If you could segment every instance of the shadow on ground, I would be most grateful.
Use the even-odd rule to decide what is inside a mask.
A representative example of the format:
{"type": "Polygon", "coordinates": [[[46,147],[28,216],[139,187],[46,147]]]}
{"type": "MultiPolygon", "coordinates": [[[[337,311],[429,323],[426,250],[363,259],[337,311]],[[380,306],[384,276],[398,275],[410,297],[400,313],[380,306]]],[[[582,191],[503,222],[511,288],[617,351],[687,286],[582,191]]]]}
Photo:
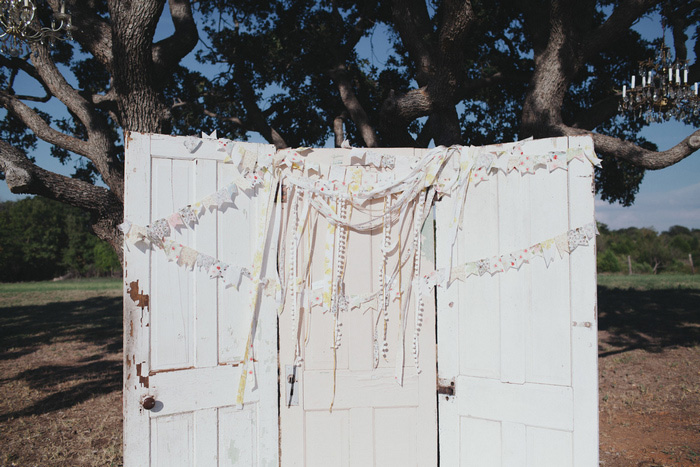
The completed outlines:
{"type": "Polygon", "coordinates": [[[32,397],[31,404],[13,412],[0,414],[0,421],[31,415],[37,415],[75,406],[98,395],[121,390],[122,361],[115,359],[122,348],[122,297],[94,297],[83,300],[50,303],[45,305],[5,307],[0,308],[0,363],[15,365],[19,372],[12,372],[12,376],[0,375],[0,386],[13,382],[19,382],[39,397],[32,397]],[[51,356],[40,357],[35,366],[21,357],[34,358],[31,354],[41,349],[48,350],[51,356]],[[84,351],[65,350],[77,348],[89,349],[84,351]]]}
{"type": "Polygon", "coordinates": [[[652,352],[658,352],[667,347],[700,345],[700,289],[676,289],[642,290],[609,288],[598,286],[598,295],[599,329],[600,333],[599,344],[599,356],[603,357],[614,354],[636,349],[642,349],[652,352]]]}
{"type": "Polygon", "coordinates": [[[122,344],[122,297],[93,297],[86,300],[50,303],[45,305],[6,307],[0,308],[0,361],[22,356],[32,352],[44,345],[64,341],[79,341],[103,346],[105,353],[114,353],[120,351],[122,344]]]}

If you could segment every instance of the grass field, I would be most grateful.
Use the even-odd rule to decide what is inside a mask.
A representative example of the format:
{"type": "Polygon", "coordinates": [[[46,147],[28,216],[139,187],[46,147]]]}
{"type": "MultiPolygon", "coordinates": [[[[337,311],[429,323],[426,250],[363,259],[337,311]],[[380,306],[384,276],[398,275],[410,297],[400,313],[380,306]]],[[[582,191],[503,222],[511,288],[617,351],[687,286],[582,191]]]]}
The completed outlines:
{"type": "MultiPolygon", "coordinates": [[[[122,333],[121,280],[99,280],[0,284],[0,467],[22,466],[121,466],[122,419],[121,414],[122,333]]],[[[637,466],[654,467],[700,465],[700,276],[601,276],[598,289],[599,315],[600,448],[601,465],[619,467],[637,466]]]]}

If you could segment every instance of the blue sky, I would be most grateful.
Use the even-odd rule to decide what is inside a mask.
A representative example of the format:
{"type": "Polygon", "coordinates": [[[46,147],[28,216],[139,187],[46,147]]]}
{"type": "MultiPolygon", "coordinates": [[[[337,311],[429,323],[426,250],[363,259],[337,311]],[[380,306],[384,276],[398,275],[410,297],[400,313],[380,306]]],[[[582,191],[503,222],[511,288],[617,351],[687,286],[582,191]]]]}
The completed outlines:
{"type": "MultiPolygon", "coordinates": [[[[638,227],[652,227],[660,232],[674,225],[681,225],[692,228],[700,228],[700,150],[674,166],[657,171],[647,171],[633,207],[625,207],[596,200],[596,218],[614,229],[633,226],[638,227]]],[[[643,129],[642,136],[657,144],[660,150],[665,150],[675,145],[695,130],[691,127],[672,120],[662,124],[655,124],[643,129]]],[[[372,37],[363,39],[358,46],[360,54],[378,66],[382,66],[390,52],[387,48],[386,34],[378,29],[372,37]]],[[[41,141],[36,152],[36,157],[44,168],[68,175],[74,171],[71,164],[63,166],[48,155],[50,147],[41,141]]],[[[642,18],[635,27],[644,37],[651,39],[660,37],[662,33],[661,24],[658,17],[642,18]]],[[[19,199],[11,193],[4,181],[0,181],[0,201],[19,199]]],[[[158,35],[163,36],[169,34],[172,29],[166,14],[160,23],[158,35]]],[[[55,100],[42,109],[54,115],[62,110],[55,100]]],[[[194,64],[194,57],[191,53],[186,59],[190,64],[194,64]]],[[[263,141],[258,135],[252,135],[251,141],[263,141]]],[[[690,59],[693,63],[692,47],[689,47],[690,59]]],[[[667,43],[670,42],[670,35],[667,31],[667,43]]],[[[200,71],[204,71],[202,65],[197,65],[200,71]]],[[[213,67],[206,67],[210,70],[214,71],[213,67]]],[[[332,139],[328,144],[332,146],[332,139]]]]}

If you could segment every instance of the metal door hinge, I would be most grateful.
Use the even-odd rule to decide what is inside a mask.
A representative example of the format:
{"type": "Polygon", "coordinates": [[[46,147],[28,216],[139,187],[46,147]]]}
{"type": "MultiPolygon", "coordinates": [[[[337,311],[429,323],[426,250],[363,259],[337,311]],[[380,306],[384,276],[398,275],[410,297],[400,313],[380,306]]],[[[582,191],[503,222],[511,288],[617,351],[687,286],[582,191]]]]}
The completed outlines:
{"type": "Polygon", "coordinates": [[[295,365],[285,365],[285,393],[286,397],[285,402],[288,407],[299,405],[299,399],[300,387],[298,375],[298,367],[295,365]]]}
{"type": "Polygon", "coordinates": [[[455,382],[454,378],[448,379],[439,378],[437,386],[437,393],[448,397],[451,396],[455,396],[455,382]]]}

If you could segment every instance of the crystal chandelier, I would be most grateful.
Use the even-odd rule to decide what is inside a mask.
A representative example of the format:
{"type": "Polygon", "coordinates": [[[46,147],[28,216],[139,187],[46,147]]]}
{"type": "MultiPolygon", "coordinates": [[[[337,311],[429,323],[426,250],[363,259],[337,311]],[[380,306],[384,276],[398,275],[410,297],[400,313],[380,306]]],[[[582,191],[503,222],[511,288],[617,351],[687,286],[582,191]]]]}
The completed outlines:
{"type": "Polygon", "coordinates": [[[672,118],[683,119],[690,115],[697,115],[700,111],[700,100],[698,96],[698,83],[688,84],[688,60],[671,60],[669,47],[662,43],[656,54],[655,59],[639,62],[638,75],[631,76],[630,87],[623,85],[622,92],[622,101],[619,106],[619,112],[628,112],[637,118],[643,118],[647,123],[668,121],[672,118]]]}
{"type": "Polygon", "coordinates": [[[31,41],[44,43],[47,39],[51,44],[57,40],[72,40],[71,31],[72,27],[70,14],[65,12],[65,1],[61,0],[59,12],[54,14],[49,27],[44,27],[36,16],[36,7],[33,0],[0,0],[0,29],[2,30],[0,51],[13,57],[18,57],[31,41]]]}

